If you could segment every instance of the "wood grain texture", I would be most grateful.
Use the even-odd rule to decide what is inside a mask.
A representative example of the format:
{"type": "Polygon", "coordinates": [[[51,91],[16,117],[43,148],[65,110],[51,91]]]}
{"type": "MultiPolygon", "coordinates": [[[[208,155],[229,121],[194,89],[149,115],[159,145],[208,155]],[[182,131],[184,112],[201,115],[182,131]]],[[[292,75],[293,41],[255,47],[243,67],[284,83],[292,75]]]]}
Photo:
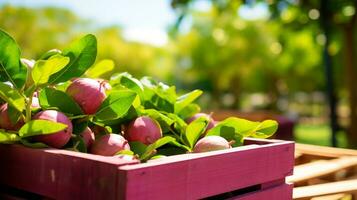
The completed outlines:
{"type": "Polygon", "coordinates": [[[290,142],[282,142],[280,143],[273,143],[250,148],[236,148],[225,150],[196,154],[192,154],[191,158],[185,159],[173,157],[169,157],[161,162],[156,162],[127,166],[119,167],[119,177],[121,198],[126,199],[197,199],[211,196],[231,191],[250,186],[284,178],[292,173],[294,162],[294,143],[290,142]]]}
{"type": "Polygon", "coordinates": [[[343,193],[356,192],[357,190],[357,179],[352,180],[342,181],[341,181],[322,184],[307,186],[300,187],[294,188],[293,193],[293,198],[296,199],[304,199],[308,198],[321,196],[326,195],[343,193]]]}
{"type": "Polygon", "coordinates": [[[283,184],[273,187],[264,189],[259,191],[246,194],[241,196],[231,198],[228,200],[264,200],[262,199],[271,200],[288,200],[292,199],[292,193],[293,185],[287,184],[283,184]]]}
{"type": "Polygon", "coordinates": [[[357,156],[345,156],[340,158],[328,160],[320,160],[300,165],[294,167],[294,175],[287,177],[287,181],[293,183],[297,183],[309,180],[309,179],[316,178],[332,174],[340,170],[345,169],[352,167],[357,166],[357,156]]]}
{"type": "Polygon", "coordinates": [[[107,197],[114,199],[116,194],[112,192],[113,188],[116,184],[117,167],[126,164],[134,164],[138,161],[127,161],[112,157],[108,157],[86,154],[63,150],[49,149],[34,149],[28,148],[18,145],[0,145],[0,157],[1,163],[7,163],[0,165],[0,183],[8,185],[20,189],[28,191],[48,197],[58,199],[84,199],[98,199],[98,197],[107,197]]]}
{"type": "Polygon", "coordinates": [[[357,156],[357,150],[348,149],[331,147],[319,146],[315,145],[301,144],[297,143],[295,146],[297,152],[307,155],[312,155],[324,157],[329,158],[337,158],[343,156],[357,156]]]}
{"type": "Polygon", "coordinates": [[[55,149],[33,149],[24,147],[20,145],[0,145],[0,162],[5,164],[0,164],[0,184],[5,184],[9,186],[41,195],[47,197],[57,199],[190,199],[203,198],[243,188],[261,184],[263,191],[284,184],[285,177],[292,174],[294,159],[294,143],[276,140],[247,139],[250,145],[219,151],[172,156],[151,162],[140,164],[135,161],[128,161],[112,157],[107,157],[55,149]]]}

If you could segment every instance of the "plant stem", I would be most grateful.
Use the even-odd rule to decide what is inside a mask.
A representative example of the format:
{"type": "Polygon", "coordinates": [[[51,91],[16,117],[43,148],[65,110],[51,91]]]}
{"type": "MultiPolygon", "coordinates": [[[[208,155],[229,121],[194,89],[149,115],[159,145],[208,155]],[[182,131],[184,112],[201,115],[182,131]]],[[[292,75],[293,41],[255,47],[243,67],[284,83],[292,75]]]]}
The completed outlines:
{"type": "Polygon", "coordinates": [[[32,101],[34,93],[37,90],[32,90],[29,96],[29,97],[26,102],[26,112],[25,123],[29,122],[31,119],[31,109],[32,101]]]}

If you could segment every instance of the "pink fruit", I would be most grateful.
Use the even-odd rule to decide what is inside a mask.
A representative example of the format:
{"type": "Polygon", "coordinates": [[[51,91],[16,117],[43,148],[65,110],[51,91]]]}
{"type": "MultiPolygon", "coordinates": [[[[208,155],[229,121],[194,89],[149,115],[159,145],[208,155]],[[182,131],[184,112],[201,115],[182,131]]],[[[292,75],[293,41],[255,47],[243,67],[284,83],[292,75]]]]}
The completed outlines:
{"type": "Polygon", "coordinates": [[[198,141],[194,147],[193,152],[197,153],[202,152],[206,152],[218,150],[227,149],[231,148],[231,146],[229,142],[227,140],[220,136],[206,136],[198,141]]]}
{"type": "Polygon", "coordinates": [[[162,131],[160,126],[158,122],[146,116],[141,116],[143,117],[139,117],[134,120],[129,124],[125,133],[125,137],[130,141],[138,141],[144,144],[148,145],[154,143],[154,142],[162,137],[162,131]]]}
{"type": "Polygon", "coordinates": [[[71,121],[67,118],[67,116],[60,112],[55,110],[46,110],[38,113],[32,118],[34,119],[38,119],[47,120],[60,123],[66,124],[68,127],[64,130],[60,131],[56,133],[45,135],[39,135],[34,137],[35,141],[42,142],[52,147],[57,148],[61,148],[66,144],[67,144],[71,137],[72,131],[72,125],[71,121]]]}
{"type": "Polygon", "coordinates": [[[214,127],[215,127],[215,126],[217,122],[209,115],[205,113],[198,113],[196,114],[187,120],[185,121],[188,123],[190,123],[195,120],[199,118],[200,117],[207,117],[209,120],[208,127],[207,125],[206,132],[214,127]]]}
{"type": "Polygon", "coordinates": [[[93,143],[95,139],[94,131],[93,133],[92,130],[88,127],[86,127],[84,131],[80,134],[87,148],[89,148],[93,143]]]}
{"type": "Polygon", "coordinates": [[[90,152],[94,154],[106,156],[113,156],[118,152],[122,150],[130,150],[130,147],[127,140],[125,140],[125,138],[120,135],[116,134],[106,134],[99,138],[93,143],[91,147],[90,152]]]}
{"type": "Polygon", "coordinates": [[[18,119],[20,120],[16,123],[15,124],[11,122],[10,117],[8,113],[8,104],[6,103],[0,106],[0,128],[8,130],[19,130],[24,123],[23,119],[18,119]]]}
{"type": "Polygon", "coordinates": [[[82,109],[85,114],[95,114],[102,103],[106,97],[106,90],[107,90],[111,89],[110,85],[105,81],[104,80],[100,80],[85,78],[78,78],[73,80],[73,81],[69,86],[66,91],[68,95],[70,95],[78,104],[82,109]]]}

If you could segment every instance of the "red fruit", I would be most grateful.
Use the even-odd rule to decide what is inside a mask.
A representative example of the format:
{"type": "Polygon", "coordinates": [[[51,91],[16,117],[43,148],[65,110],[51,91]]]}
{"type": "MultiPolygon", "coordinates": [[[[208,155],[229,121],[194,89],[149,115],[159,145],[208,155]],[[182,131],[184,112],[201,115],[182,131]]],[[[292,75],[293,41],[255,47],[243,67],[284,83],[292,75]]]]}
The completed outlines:
{"type": "Polygon", "coordinates": [[[205,113],[198,113],[196,114],[187,120],[185,121],[188,123],[190,123],[195,120],[199,118],[200,117],[207,117],[209,120],[208,127],[207,125],[206,132],[214,127],[215,127],[215,126],[217,122],[209,115],[205,113]]]}
{"type": "Polygon", "coordinates": [[[90,152],[94,154],[106,156],[113,156],[118,152],[122,150],[130,150],[130,147],[127,140],[125,140],[125,138],[120,135],[116,134],[106,134],[101,137],[94,142],[91,147],[90,152]]]}
{"type": "Polygon", "coordinates": [[[140,117],[139,117],[134,120],[129,124],[125,133],[125,137],[130,141],[138,141],[144,144],[149,145],[153,143],[162,137],[162,131],[160,126],[158,122],[151,118],[144,116],[140,117]]]}
{"type": "Polygon", "coordinates": [[[0,106],[0,128],[8,130],[19,130],[24,123],[23,119],[21,119],[16,123],[15,124],[11,122],[8,112],[8,104],[6,103],[0,106]]]}
{"type": "Polygon", "coordinates": [[[92,130],[88,127],[86,127],[84,131],[80,134],[87,148],[89,148],[93,143],[95,139],[94,131],[93,133],[92,130]]]}
{"type": "Polygon", "coordinates": [[[198,141],[194,147],[193,152],[197,153],[202,152],[206,152],[218,150],[227,149],[231,148],[231,146],[229,142],[227,140],[220,136],[206,136],[198,141]]]}
{"type": "Polygon", "coordinates": [[[36,114],[33,118],[34,119],[38,119],[47,120],[60,123],[66,124],[68,127],[64,130],[60,131],[56,133],[45,135],[39,135],[34,137],[35,141],[42,142],[52,147],[57,148],[61,148],[66,144],[67,144],[71,137],[72,131],[72,125],[71,121],[67,118],[67,116],[60,112],[55,110],[46,110],[36,114]]]}
{"type": "Polygon", "coordinates": [[[77,78],[70,84],[66,91],[68,95],[70,95],[78,104],[82,109],[85,114],[95,114],[102,103],[106,97],[106,93],[105,92],[111,88],[109,84],[106,81],[86,78],[77,78]]]}

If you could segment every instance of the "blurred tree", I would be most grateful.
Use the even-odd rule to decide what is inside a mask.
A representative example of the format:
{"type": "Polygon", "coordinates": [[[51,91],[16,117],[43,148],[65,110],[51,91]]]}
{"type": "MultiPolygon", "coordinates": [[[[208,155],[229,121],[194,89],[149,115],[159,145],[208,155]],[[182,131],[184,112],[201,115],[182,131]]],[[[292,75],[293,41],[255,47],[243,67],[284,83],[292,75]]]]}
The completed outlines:
{"type": "MultiPolygon", "coordinates": [[[[357,26],[357,13],[356,15],[357,4],[357,0],[345,0],[337,1],[325,0],[303,1],[280,0],[272,1],[232,1],[226,0],[214,1],[208,0],[223,16],[225,12],[232,13],[237,13],[238,8],[243,3],[249,6],[253,6],[256,2],[262,2],[268,5],[270,9],[271,19],[281,25],[281,35],[279,38],[286,38],[287,40],[295,40],[300,43],[295,36],[305,32],[310,33],[310,37],[313,37],[316,42],[326,47],[324,52],[327,78],[329,83],[337,80],[332,80],[331,74],[332,68],[331,55],[339,59],[344,59],[338,61],[338,65],[343,65],[347,80],[344,88],[348,89],[350,108],[350,123],[348,133],[349,142],[350,147],[357,148],[357,81],[356,77],[357,71],[356,66],[357,60],[356,50],[357,36],[356,32],[357,26]],[[344,50],[339,52],[339,45],[344,50]],[[287,32],[287,37],[281,36],[287,32]]],[[[178,19],[176,25],[177,29],[180,23],[190,11],[190,5],[194,0],[172,0],[172,5],[176,10],[178,14],[178,19]]],[[[331,103],[332,127],[333,131],[337,126],[334,117],[334,108],[335,110],[333,88],[329,88],[329,94],[331,103]]],[[[297,54],[298,62],[295,63],[301,63],[302,54],[297,54]]],[[[296,70],[306,69],[310,67],[304,65],[296,70]]],[[[322,73],[313,73],[312,78],[321,74],[322,73]]],[[[334,74],[334,78],[341,78],[343,77],[334,74]]],[[[321,47],[310,51],[321,50],[321,47]]],[[[293,76],[289,76],[291,82],[293,76]]],[[[305,84],[301,80],[299,84],[305,84]]],[[[316,69],[311,72],[318,72],[316,69]]],[[[311,55],[304,55],[309,57],[311,55]]]]}
{"type": "Polygon", "coordinates": [[[77,33],[85,23],[68,10],[57,8],[40,8],[36,9],[32,8],[16,7],[5,5],[0,9],[0,27],[6,31],[14,37],[20,45],[23,51],[22,56],[27,58],[34,59],[38,58],[43,53],[50,49],[57,48],[61,48],[71,40],[75,33],[77,33]]]}
{"type": "Polygon", "coordinates": [[[176,34],[175,42],[177,47],[176,54],[179,71],[181,79],[179,82],[188,82],[188,84],[211,90],[215,106],[220,105],[221,99],[226,93],[233,94],[234,100],[231,104],[230,108],[237,108],[242,93],[263,92],[269,95],[272,109],[276,108],[277,98],[287,92],[286,87],[292,93],[300,90],[307,91],[322,90],[323,76],[319,67],[321,61],[318,50],[322,47],[316,43],[311,35],[312,29],[304,29],[298,32],[287,30],[281,31],[285,28],[278,23],[262,20],[242,20],[234,6],[222,13],[219,7],[214,5],[208,12],[191,11],[186,14],[192,17],[193,25],[188,33],[176,34]],[[300,81],[305,79],[310,81],[300,81]],[[204,83],[204,85],[196,85],[204,83]]]}
{"type": "Polygon", "coordinates": [[[61,49],[71,41],[80,37],[82,33],[91,32],[95,32],[98,40],[98,57],[97,61],[104,59],[112,59],[115,63],[115,68],[109,72],[101,76],[108,79],[110,75],[117,72],[127,71],[137,76],[151,75],[161,79],[166,79],[170,74],[170,66],[173,66],[170,56],[167,55],[170,53],[162,48],[139,43],[126,41],[122,36],[120,27],[113,27],[97,28],[93,26],[87,21],[78,17],[70,11],[60,8],[49,8],[51,7],[37,8],[15,7],[9,5],[5,5],[0,8],[0,27],[13,36],[19,44],[22,50],[22,56],[31,59],[37,59],[45,52],[50,49],[56,48],[61,49]]]}

